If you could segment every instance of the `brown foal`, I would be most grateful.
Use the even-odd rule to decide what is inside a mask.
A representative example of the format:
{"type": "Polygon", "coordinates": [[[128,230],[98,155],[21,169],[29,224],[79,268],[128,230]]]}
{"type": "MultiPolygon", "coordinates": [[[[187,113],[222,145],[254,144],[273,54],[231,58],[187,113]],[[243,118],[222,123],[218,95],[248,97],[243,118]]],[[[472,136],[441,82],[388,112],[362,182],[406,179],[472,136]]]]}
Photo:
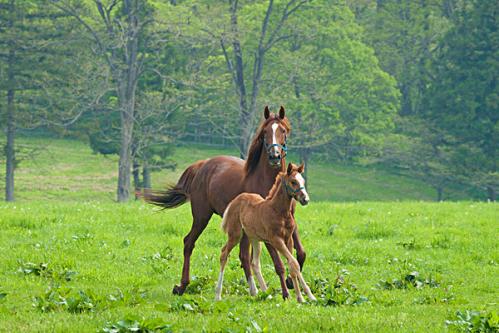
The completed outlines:
{"type": "MultiPolygon", "coordinates": [[[[246,236],[250,241],[253,251],[251,267],[258,280],[260,287],[264,292],[267,288],[260,270],[261,241],[269,244],[287,259],[291,277],[298,302],[302,303],[303,299],[300,289],[300,283],[310,300],[316,300],[301,274],[299,263],[292,255],[293,243],[293,235],[296,225],[291,213],[291,207],[294,199],[305,205],[309,202],[309,197],[305,187],[305,181],[301,174],[304,169],[303,163],[299,168],[290,163],[286,172],[280,172],[277,176],[274,184],[267,197],[263,199],[260,195],[251,193],[243,193],[239,195],[228,205],[223,217],[222,228],[228,235],[228,240],[222,251],[220,259],[220,273],[216,289],[216,301],[221,299],[224,270],[229,255],[232,249],[246,236]]],[[[253,278],[250,274],[248,280],[250,295],[255,296],[257,291],[253,278]]],[[[286,297],[287,290],[283,290],[283,297],[286,297]]]]}

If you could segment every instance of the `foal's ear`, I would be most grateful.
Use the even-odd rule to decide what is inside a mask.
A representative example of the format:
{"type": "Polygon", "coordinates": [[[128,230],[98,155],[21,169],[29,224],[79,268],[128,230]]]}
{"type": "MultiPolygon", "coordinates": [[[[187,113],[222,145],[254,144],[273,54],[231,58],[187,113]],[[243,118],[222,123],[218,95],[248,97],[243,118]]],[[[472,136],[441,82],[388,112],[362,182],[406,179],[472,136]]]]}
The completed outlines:
{"type": "Polygon", "coordinates": [[[304,169],[304,164],[303,163],[298,167],[297,171],[300,173],[303,173],[304,169]]]}
{"type": "Polygon", "coordinates": [[[293,170],[293,166],[291,162],[288,164],[287,173],[287,175],[291,175],[291,174],[293,170]]]}
{"type": "Polygon", "coordinates": [[[264,114],[265,119],[268,119],[270,117],[270,113],[269,108],[270,107],[266,106],[265,105],[264,114]]]}
{"type": "Polygon", "coordinates": [[[285,117],[285,110],[283,106],[282,105],[280,106],[279,115],[280,119],[284,119],[285,117]]]}

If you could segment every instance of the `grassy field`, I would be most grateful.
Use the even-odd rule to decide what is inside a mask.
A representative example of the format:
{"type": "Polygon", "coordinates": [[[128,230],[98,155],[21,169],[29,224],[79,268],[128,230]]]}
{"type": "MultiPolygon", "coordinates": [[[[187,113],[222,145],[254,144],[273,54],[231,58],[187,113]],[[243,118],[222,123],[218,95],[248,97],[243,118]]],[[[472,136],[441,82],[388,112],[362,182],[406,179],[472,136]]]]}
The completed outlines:
{"type": "MultiPolygon", "coordinates": [[[[214,218],[198,242],[192,258],[193,281],[184,297],[172,296],[171,289],[179,280],[182,262],[182,238],[189,231],[191,218],[188,204],[171,211],[159,212],[154,208],[139,202],[121,205],[115,203],[116,159],[95,155],[80,141],[22,139],[26,146],[44,146],[33,159],[22,162],[16,174],[17,203],[0,205],[0,332],[132,332],[163,327],[163,331],[186,332],[312,332],[323,331],[346,332],[433,332],[487,328],[496,333],[499,329],[498,204],[466,201],[437,203],[418,201],[434,199],[434,191],[422,182],[380,170],[313,163],[309,167],[311,205],[298,208],[297,217],[303,241],[308,255],[304,275],[319,299],[318,303],[298,305],[294,297],[289,301],[282,301],[278,281],[266,251],[263,257],[263,274],[271,288],[269,292],[254,298],[249,297],[235,251],[226,270],[223,301],[214,303],[214,290],[219,268],[219,252],[226,239],[220,228],[220,218],[214,218]]],[[[176,180],[184,168],[196,159],[235,152],[193,146],[179,148],[174,156],[179,169],[153,174],[156,187],[176,180]]],[[[455,190],[448,193],[450,199],[468,198],[465,192],[455,190]]]]}
{"type": "MultiPolygon", "coordinates": [[[[34,158],[22,161],[16,171],[16,196],[19,201],[40,200],[70,201],[85,200],[111,202],[115,200],[117,176],[117,156],[106,157],[92,153],[88,145],[78,141],[50,139],[24,138],[18,141],[25,147],[37,148],[34,158]]],[[[307,186],[313,201],[397,201],[418,200],[433,201],[437,198],[435,190],[422,181],[394,174],[385,170],[344,165],[313,162],[307,167],[310,181],[307,186]]],[[[196,146],[183,146],[177,149],[173,158],[178,166],[176,171],[166,170],[153,174],[153,187],[163,188],[167,183],[175,183],[185,168],[196,160],[223,154],[238,156],[236,150],[218,149],[196,146]]],[[[445,200],[470,200],[470,194],[457,187],[445,190],[445,200]]],[[[5,167],[0,169],[0,189],[3,193],[5,167]]],[[[297,158],[291,155],[288,160],[298,162],[297,158]]]]}
{"type": "Polygon", "coordinates": [[[317,304],[298,305],[294,299],[284,302],[279,295],[278,282],[267,254],[263,258],[263,274],[274,291],[256,298],[248,297],[236,254],[232,256],[228,266],[223,301],[213,302],[219,252],[226,238],[220,229],[220,218],[215,218],[200,239],[193,256],[192,274],[196,276],[187,295],[180,297],[171,295],[172,286],[178,282],[182,260],[182,237],[190,229],[189,205],[173,211],[159,212],[142,204],[119,205],[112,203],[57,203],[35,202],[27,204],[0,204],[0,331],[94,332],[126,319],[137,320],[144,328],[166,323],[174,332],[245,332],[276,331],[313,332],[322,331],[425,332],[446,330],[445,320],[455,320],[456,311],[474,310],[481,312],[482,320],[497,321],[499,290],[497,230],[498,205],[483,203],[314,203],[298,210],[297,216],[308,255],[304,275],[319,299],[317,304]]]}

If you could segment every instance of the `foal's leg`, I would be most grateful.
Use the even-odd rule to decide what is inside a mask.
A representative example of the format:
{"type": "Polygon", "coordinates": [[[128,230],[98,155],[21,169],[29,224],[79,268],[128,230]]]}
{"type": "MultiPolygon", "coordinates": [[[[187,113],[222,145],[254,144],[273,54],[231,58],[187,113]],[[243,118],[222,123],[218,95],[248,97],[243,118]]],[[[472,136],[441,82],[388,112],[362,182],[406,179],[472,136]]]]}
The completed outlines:
{"type": "Polygon", "coordinates": [[[190,282],[190,258],[194,249],[195,243],[200,235],[205,229],[213,213],[213,212],[206,203],[200,204],[198,202],[191,200],[191,208],[193,217],[193,221],[191,229],[184,239],[184,259],[182,273],[181,284],[173,287],[173,294],[181,295],[184,293],[187,286],[190,282]]]}
{"type": "Polygon", "coordinates": [[[277,239],[272,242],[272,245],[288,260],[288,264],[290,271],[290,273],[293,284],[298,302],[300,303],[304,302],[300,289],[299,285],[298,274],[300,273],[299,262],[295,259],[282,239],[277,239]]]}
{"type": "MultiPolygon", "coordinates": [[[[292,235],[293,240],[294,244],[294,248],[296,249],[296,257],[298,261],[300,266],[300,270],[302,270],[306,257],[306,253],[300,239],[298,231],[298,226],[294,217],[295,207],[296,207],[296,203],[292,206],[291,211],[291,216],[293,220],[295,225],[295,229],[292,235]]],[[[292,282],[290,278],[289,277],[286,281],[286,283],[288,288],[292,288],[292,282]]]]}
{"type": "Polygon", "coordinates": [[[261,273],[260,259],[261,251],[261,244],[259,241],[255,240],[253,241],[252,242],[252,266],[253,272],[256,276],[258,280],[260,288],[263,292],[267,290],[267,286],[261,273]]]}
{"type": "Polygon", "coordinates": [[[248,282],[250,295],[254,297],[257,293],[256,286],[251,272],[250,257],[250,244],[248,236],[243,231],[242,236],[240,242],[240,253],[239,258],[240,256],[241,265],[243,269],[245,274],[246,280],[248,282]]]}
{"type": "Polygon", "coordinates": [[[229,239],[226,244],[222,249],[221,255],[220,258],[220,271],[215,294],[215,300],[221,300],[221,296],[223,280],[224,270],[226,264],[230,253],[231,251],[237,244],[239,240],[239,237],[235,237],[238,235],[229,235],[229,239]]]}
{"type": "MultiPolygon", "coordinates": [[[[312,293],[309,287],[305,281],[301,272],[301,270],[298,270],[297,275],[298,279],[302,286],[305,292],[310,299],[312,301],[316,301],[316,299],[312,293]]],[[[293,238],[289,238],[287,243],[287,247],[290,253],[291,253],[294,245],[294,241],[293,238]]]]}
{"type": "Polygon", "coordinates": [[[280,282],[282,291],[282,295],[284,299],[287,299],[289,296],[288,286],[287,286],[285,278],[285,270],[284,265],[277,251],[274,247],[268,243],[265,243],[265,244],[270,255],[273,261],[276,273],[279,277],[280,282]]]}

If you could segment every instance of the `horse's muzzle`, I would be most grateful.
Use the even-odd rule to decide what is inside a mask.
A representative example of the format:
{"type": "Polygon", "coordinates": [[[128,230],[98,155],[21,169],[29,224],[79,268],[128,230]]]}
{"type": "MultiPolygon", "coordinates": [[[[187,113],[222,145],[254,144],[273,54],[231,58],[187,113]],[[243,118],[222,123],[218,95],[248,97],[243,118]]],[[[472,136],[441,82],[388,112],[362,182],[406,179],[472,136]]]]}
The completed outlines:
{"type": "Polygon", "coordinates": [[[281,166],[281,156],[279,155],[277,156],[269,156],[269,163],[271,167],[276,168],[280,168],[281,166]]]}

